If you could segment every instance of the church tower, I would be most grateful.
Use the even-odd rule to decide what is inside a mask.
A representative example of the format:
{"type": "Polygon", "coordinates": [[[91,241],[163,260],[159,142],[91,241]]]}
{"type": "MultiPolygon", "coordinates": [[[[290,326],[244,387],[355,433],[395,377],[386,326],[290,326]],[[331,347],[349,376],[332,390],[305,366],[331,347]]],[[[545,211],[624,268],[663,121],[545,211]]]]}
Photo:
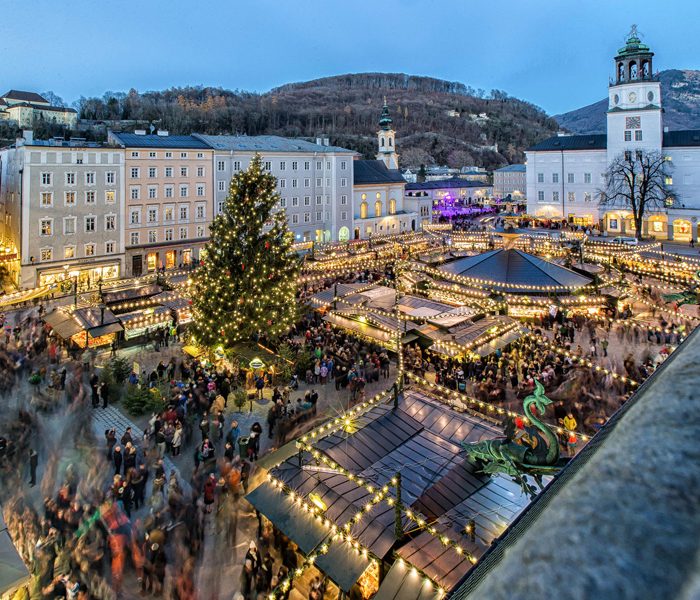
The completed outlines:
{"type": "Polygon", "coordinates": [[[607,132],[608,162],[627,150],[661,151],[663,131],[660,82],[652,67],[653,53],[648,46],[641,42],[636,25],[633,25],[625,44],[615,57],[615,78],[610,82],[609,93],[609,108],[607,114],[607,132]]]}
{"type": "Polygon", "coordinates": [[[392,128],[392,120],[389,114],[389,109],[387,104],[386,97],[384,97],[384,103],[379,123],[380,130],[377,132],[378,140],[378,152],[375,158],[384,162],[388,169],[398,169],[398,155],[395,149],[395,132],[392,128]]]}

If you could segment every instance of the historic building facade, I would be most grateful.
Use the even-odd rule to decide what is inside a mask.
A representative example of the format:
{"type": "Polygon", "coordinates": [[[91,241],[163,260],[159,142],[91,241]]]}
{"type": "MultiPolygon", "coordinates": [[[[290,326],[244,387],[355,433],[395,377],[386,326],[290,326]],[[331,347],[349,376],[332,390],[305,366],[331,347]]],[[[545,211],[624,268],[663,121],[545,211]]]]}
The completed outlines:
{"type": "Polygon", "coordinates": [[[525,164],[512,164],[493,171],[493,196],[498,199],[505,199],[509,197],[514,202],[525,202],[527,189],[526,170],[525,164]]]}
{"type": "Polygon", "coordinates": [[[28,133],[13,146],[0,151],[0,204],[3,214],[3,245],[14,250],[14,259],[9,265],[13,282],[22,288],[31,288],[69,279],[83,287],[94,286],[99,282],[122,277],[124,270],[124,245],[122,221],[124,212],[124,175],[123,152],[81,140],[63,141],[34,141],[28,133]]]}
{"type": "Polygon", "coordinates": [[[125,187],[125,244],[126,276],[135,276],[161,269],[170,269],[186,266],[198,258],[209,237],[209,227],[213,218],[212,170],[213,150],[201,140],[193,136],[171,136],[166,134],[148,135],[144,133],[110,133],[108,143],[123,150],[125,187]]]}
{"type": "Polygon", "coordinates": [[[625,152],[644,151],[660,152],[669,161],[672,174],[665,182],[677,197],[671,207],[657,210],[645,218],[643,233],[660,239],[697,240],[700,211],[700,130],[670,131],[664,126],[660,83],[652,68],[653,52],[641,42],[634,27],[624,46],[615,57],[615,76],[610,82],[606,134],[574,135],[560,135],[540,142],[527,150],[527,189],[528,213],[535,215],[566,220],[573,224],[589,226],[598,225],[611,235],[635,233],[631,212],[625,208],[601,207],[598,202],[605,187],[604,175],[610,163],[625,152]]]}
{"type": "Polygon", "coordinates": [[[75,128],[78,115],[75,109],[58,106],[52,106],[49,101],[37,93],[15,90],[11,90],[0,97],[0,120],[7,120],[15,123],[21,128],[31,128],[34,120],[44,120],[48,122],[64,125],[71,129],[75,128]]]}
{"type": "Polygon", "coordinates": [[[280,201],[279,209],[285,211],[290,229],[294,235],[295,241],[311,241],[322,243],[349,239],[352,222],[352,208],[353,160],[356,153],[350,150],[329,145],[328,139],[318,138],[315,143],[304,140],[274,136],[218,136],[194,134],[195,138],[200,140],[213,150],[214,215],[220,213],[228,193],[231,179],[234,174],[247,168],[256,153],[261,155],[264,168],[276,177],[280,201]]]}

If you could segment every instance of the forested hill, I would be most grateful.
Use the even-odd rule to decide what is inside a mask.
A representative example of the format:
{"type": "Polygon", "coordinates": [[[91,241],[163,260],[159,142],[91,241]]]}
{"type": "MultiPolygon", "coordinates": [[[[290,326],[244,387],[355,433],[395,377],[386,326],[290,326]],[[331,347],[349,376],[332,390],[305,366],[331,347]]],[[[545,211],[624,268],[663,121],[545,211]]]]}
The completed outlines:
{"type": "MultiPolygon", "coordinates": [[[[661,83],[662,101],[662,106],[664,110],[664,125],[668,126],[670,130],[700,129],[700,70],[678,70],[674,69],[659,72],[659,78],[661,83]]],[[[606,114],[608,107],[608,100],[604,99],[595,103],[554,117],[564,129],[577,133],[602,133],[606,131],[606,114]]]]}
{"type": "Polygon", "coordinates": [[[330,77],[307,82],[288,84],[262,94],[203,87],[190,87],[140,93],[133,89],[127,94],[107,92],[102,98],[81,98],[78,107],[81,119],[98,121],[133,120],[154,122],[156,126],[177,135],[195,132],[210,133],[271,134],[295,137],[329,137],[332,143],[354,149],[372,158],[376,149],[375,134],[384,96],[386,96],[397,133],[397,144],[402,166],[416,167],[421,164],[480,165],[490,169],[523,160],[526,147],[556,132],[558,124],[535,105],[508,96],[505,92],[476,90],[464,84],[402,74],[366,73],[330,77]]]}

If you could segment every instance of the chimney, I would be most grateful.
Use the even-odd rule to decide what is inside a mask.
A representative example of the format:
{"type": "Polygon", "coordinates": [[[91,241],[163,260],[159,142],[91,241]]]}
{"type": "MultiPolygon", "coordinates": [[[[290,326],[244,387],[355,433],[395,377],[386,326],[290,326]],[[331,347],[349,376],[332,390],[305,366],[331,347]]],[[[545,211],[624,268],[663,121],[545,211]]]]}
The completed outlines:
{"type": "Polygon", "coordinates": [[[157,133],[158,136],[166,137],[169,136],[169,131],[167,130],[158,130],[157,133]]]}
{"type": "Polygon", "coordinates": [[[322,138],[318,137],[316,139],[316,145],[322,145],[322,138]]]}
{"type": "Polygon", "coordinates": [[[25,143],[29,143],[33,142],[33,130],[29,129],[24,129],[22,135],[25,141],[25,143]]]}

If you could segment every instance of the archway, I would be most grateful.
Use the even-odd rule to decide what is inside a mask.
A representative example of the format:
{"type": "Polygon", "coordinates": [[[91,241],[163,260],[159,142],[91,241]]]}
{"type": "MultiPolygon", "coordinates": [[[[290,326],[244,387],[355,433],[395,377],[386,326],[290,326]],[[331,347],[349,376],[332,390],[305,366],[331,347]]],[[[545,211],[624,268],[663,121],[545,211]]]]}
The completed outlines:
{"type": "Polygon", "coordinates": [[[661,215],[655,215],[648,218],[648,234],[653,236],[657,239],[666,239],[668,235],[667,226],[667,220],[665,216],[661,215]]]}
{"type": "Polygon", "coordinates": [[[360,206],[360,218],[365,219],[368,217],[368,203],[363,201],[360,206]]]}
{"type": "MultiPolygon", "coordinates": [[[[349,228],[346,226],[344,226],[339,229],[338,236],[338,240],[341,242],[346,242],[349,240],[350,234],[349,228]]],[[[358,232],[358,238],[359,236],[359,230],[358,232]]]]}
{"type": "Polygon", "coordinates": [[[684,241],[688,242],[691,238],[692,226],[689,220],[682,219],[676,219],[673,223],[673,234],[674,240],[679,241],[684,241]]]}
{"type": "Polygon", "coordinates": [[[382,204],[381,200],[377,200],[375,203],[374,208],[374,217],[381,217],[382,215],[382,204]]]}

